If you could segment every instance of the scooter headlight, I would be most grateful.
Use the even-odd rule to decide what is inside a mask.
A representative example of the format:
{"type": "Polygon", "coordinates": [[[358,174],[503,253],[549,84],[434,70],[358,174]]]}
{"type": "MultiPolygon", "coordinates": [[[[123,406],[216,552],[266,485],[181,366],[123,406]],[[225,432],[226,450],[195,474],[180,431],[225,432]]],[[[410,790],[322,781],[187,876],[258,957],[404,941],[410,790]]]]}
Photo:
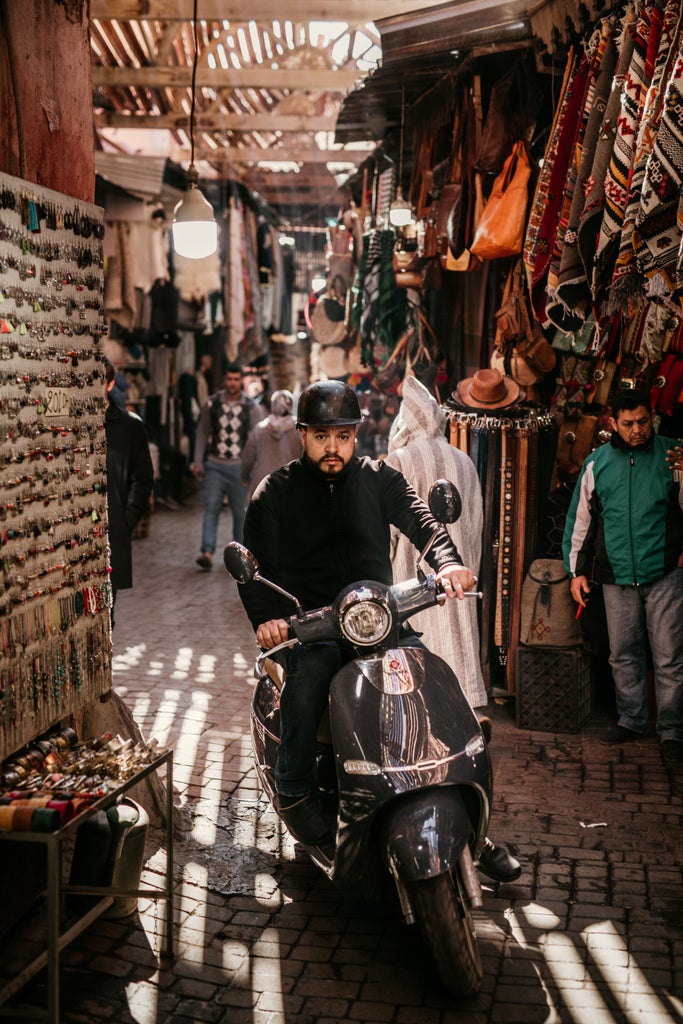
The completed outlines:
{"type": "Polygon", "coordinates": [[[350,643],[360,646],[373,646],[385,639],[392,627],[392,616],[385,593],[379,587],[363,584],[349,591],[341,598],[338,608],[338,619],[341,632],[350,643]]]}

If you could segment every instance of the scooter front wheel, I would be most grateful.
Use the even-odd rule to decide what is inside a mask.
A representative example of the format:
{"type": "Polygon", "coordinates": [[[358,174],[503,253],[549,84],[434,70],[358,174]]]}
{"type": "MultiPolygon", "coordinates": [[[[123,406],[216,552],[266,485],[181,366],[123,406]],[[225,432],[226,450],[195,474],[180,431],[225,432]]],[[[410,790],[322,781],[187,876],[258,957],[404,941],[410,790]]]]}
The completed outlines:
{"type": "Polygon", "coordinates": [[[456,869],[434,877],[408,883],[407,889],[417,923],[433,960],[440,980],[447,991],[455,995],[464,996],[477,992],[481,984],[483,971],[472,918],[463,886],[456,869]]]}

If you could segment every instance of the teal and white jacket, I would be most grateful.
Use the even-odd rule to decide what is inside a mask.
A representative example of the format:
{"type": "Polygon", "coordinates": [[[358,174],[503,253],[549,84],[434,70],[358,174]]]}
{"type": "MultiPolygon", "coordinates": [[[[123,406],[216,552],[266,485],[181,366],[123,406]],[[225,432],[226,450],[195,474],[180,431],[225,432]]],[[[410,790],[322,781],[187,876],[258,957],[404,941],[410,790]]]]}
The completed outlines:
{"type": "Polygon", "coordinates": [[[627,448],[615,432],[610,443],[596,449],[586,459],[576,485],[567,515],[563,539],[564,565],[571,577],[584,576],[599,583],[634,585],[654,582],[675,568],[683,547],[683,490],[666,461],[666,452],[677,443],[654,434],[647,446],[635,449],[627,448]]]}

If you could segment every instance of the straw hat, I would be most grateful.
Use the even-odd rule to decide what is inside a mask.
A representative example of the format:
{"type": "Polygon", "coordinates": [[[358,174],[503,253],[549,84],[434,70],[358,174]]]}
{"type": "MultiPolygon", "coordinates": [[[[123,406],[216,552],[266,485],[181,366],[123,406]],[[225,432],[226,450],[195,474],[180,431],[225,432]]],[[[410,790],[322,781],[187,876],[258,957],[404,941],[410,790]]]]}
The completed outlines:
{"type": "Polygon", "coordinates": [[[454,400],[460,404],[485,411],[510,407],[524,399],[525,394],[516,382],[508,377],[504,377],[496,369],[480,369],[470,378],[463,379],[458,385],[452,396],[454,400]]]}

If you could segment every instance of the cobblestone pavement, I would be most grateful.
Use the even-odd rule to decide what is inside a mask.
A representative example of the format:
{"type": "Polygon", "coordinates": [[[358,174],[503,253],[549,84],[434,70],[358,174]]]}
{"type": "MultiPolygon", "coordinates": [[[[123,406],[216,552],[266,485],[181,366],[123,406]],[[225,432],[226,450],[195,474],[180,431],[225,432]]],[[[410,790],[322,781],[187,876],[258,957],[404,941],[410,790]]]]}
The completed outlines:
{"type": "MultiPolygon", "coordinates": [[[[621,748],[607,748],[596,740],[601,721],[592,719],[581,735],[532,732],[516,729],[512,704],[492,705],[495,786],[491,835],[508,842],[524,864],[518,883],[488,889],[476,925],[484,966],[484,985],[477,996],[457,1003],[439,990],[417,938],[392,907],[359,905],[336,892],[281,830],[276,816],[261,802],[250,755],[248,720],[254,641],[232,582],[219,563],[209,574],[196,569],[201,517],[201,494],[177,511],[160,510],[153,515],[149,537],[135,541],[135,587],[119,595],[114,635],[115,685],[146,736],[174,746],[175,802],[182,808],[175,846],[177,957],[172,964],[161,960],[164,904],[140,900],[139,913],[125,921],[98,919],[62,956],[62,1021],[150,1024],[213,1022],[229,1024],[385,1024],[501,1024],[641,1022],[647,1024],[683,1021],[682,772],[664,766],[655,736],[621,748]]],[[[143,883],[160,882],[164,864],[162,832],[150,829],[143,883]]],[[[26,987],[27,998],[36,1003],[45,992],[39,979],[26,987]]],[[[219,535],[220,550],[230,537],[227,511],[219,535]]]]}

